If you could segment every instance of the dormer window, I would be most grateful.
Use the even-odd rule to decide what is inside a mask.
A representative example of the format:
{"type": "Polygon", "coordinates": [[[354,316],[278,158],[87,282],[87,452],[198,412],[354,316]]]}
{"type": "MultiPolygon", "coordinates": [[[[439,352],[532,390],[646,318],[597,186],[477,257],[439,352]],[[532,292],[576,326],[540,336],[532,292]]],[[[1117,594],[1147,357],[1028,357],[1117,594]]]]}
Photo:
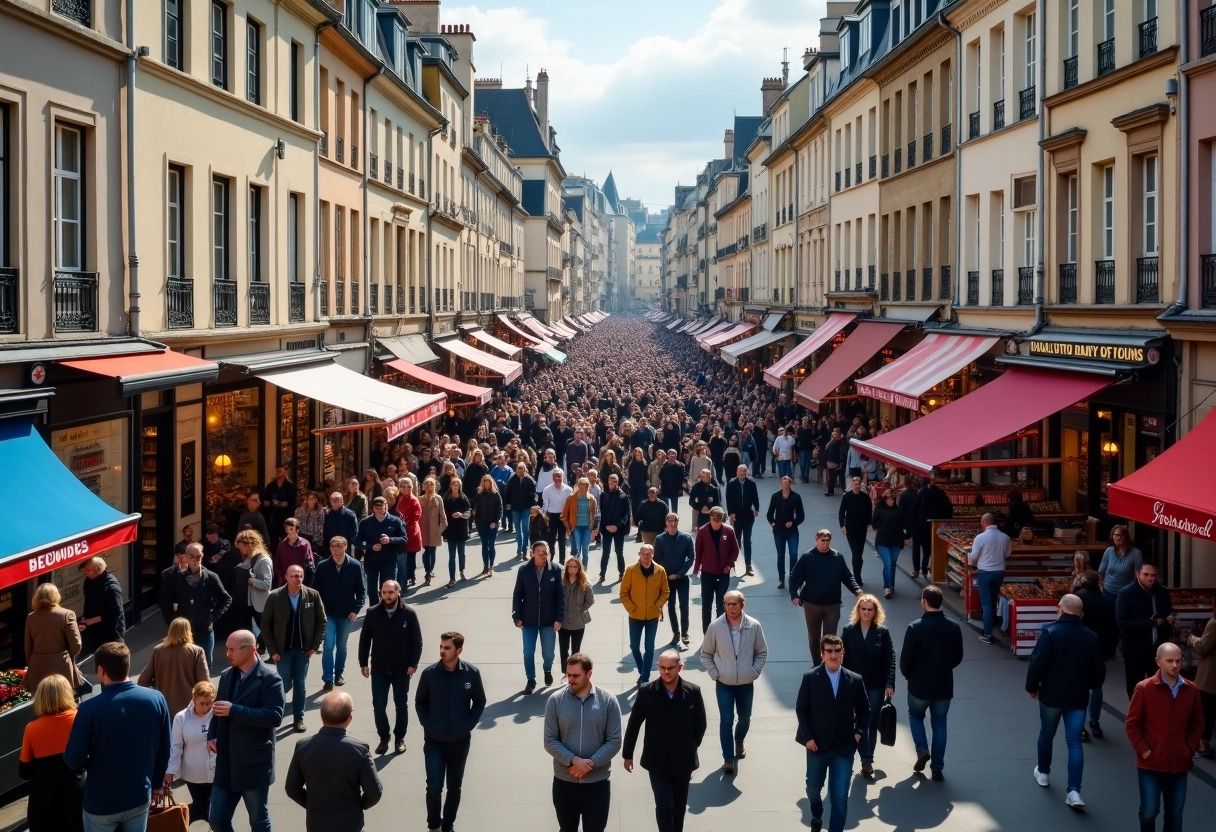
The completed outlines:
{"type": "Polygon", "coordinates": [[[868,11],[861,19],[859,31],[859,43],[858,52],[859,56],[867,54],[871,48],[871,15],[868,11]]]}
{"type": "Polygon", "coordinates": [[[840,37],[840,60],[842,70],[847,70],[850,64],[850,31],[847,27],[840,37]]]}

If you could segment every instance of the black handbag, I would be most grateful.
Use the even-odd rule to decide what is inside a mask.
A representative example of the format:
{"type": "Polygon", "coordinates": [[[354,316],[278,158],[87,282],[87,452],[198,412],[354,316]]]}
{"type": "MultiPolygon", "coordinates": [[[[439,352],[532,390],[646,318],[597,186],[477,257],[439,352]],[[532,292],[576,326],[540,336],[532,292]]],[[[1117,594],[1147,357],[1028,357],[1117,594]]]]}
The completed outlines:
{"type": "Polygon", "coordinates": [[[894,746],[896,738],[897,714],[896,708],[889,697],[884,700],[877,715],[879,740],[883,746],[894,746]]]}

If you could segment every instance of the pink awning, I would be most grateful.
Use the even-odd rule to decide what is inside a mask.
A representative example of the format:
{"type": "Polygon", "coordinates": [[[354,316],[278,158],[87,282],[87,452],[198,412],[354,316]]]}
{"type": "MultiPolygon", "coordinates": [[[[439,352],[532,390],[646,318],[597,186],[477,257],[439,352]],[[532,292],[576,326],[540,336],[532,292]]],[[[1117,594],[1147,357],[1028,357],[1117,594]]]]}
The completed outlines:
{"type": "Polygon", "coordinates": [[[879,320],[862,320],[847,337],[794,391],[795,401],[818,414],[823,401],[856,373],[858,369],[895,337],[905,326],[903,322],[879,320]]]}
{"type": "Polygon", "coordinates": [[[448,338],[433,342],[440,347],[457,356],[473,363],[503,377],[505,383],[511,383],[520,377],[522,373],[522,365],[518,362],[476,349],[475,347],[456,338],[448,338]]]}
{"type": "Polygon", "coordinates": [[[755,329],[757,325],[745,322],[735,324],[729,329],[707,337],[699,338],[697,343],[701,348],[711,352],[716,348],[727,344],[738,338],[745,336],[755,329]]]}
{"type": "Polygon", "coordinates": [[[913,410],[919,409],[921,395],[942,381],[954,375],[967,365],[977,360],[990,350],[997,341],[996,337],[931,333],[919,344],[907,353],[856,383],[858,394],[913,410]]]}
{"type": "Polygon", "coordinates": [[[784,376],[805,360],[814,352],[826,344],[855,318],[855,313],[834,313],[803,341],[764,371],[764,378],[769,385],[781,389],[784,385],[784,376]]]}

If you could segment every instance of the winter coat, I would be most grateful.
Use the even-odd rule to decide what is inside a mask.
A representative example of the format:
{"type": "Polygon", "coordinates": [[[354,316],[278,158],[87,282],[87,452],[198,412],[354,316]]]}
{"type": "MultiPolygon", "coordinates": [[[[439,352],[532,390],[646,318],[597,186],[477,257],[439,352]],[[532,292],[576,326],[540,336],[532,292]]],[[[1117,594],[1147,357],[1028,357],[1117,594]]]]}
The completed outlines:
{"type": "Polygon", "coordinates": [[[421,509],[421,516],[419,522],[420,541],[423,548],[438,546],[443,542],[443,533],[447,526],[447,518],[444,505],[444,500],[437,494],[429,498],[424,495],[418,498],[421,509]]]}

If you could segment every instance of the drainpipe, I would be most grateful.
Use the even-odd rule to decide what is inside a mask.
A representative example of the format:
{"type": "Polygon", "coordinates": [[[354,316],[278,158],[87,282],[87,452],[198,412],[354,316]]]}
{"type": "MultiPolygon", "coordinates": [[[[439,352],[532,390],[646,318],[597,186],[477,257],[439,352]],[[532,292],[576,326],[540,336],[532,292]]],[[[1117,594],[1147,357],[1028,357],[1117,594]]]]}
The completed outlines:
{"type": "MultiPolygon", "coordinates": [[[[1189,74],[1179,71],[1179,85],[1178,108],[1180,115],[1180,188],[1178,258],[1179,289],[1177,298],[1164,313],[1163,317],[1177,314],[1186,310],[1189,304],[1189,239],[1190,197],[1192,190],[1190,179],[1189,109],[1189,74]]],[[[1179,64],[1184,67],[1189,61],[1189,3],[1185,0],[1178,0],[1178,11],[1180,26],[1180,53],[1179,64]]]]}
{"type": "MultiPolygon", "coordinates": [[[[1038,257],[1034,303],[1035,307],[1035,323],[1030,334],[1036,334],[1046,325],[1045,314],[1045,211],[1044,198],[1045,194],[1046,152],[1041,146],[1047,135],[1047,114],[1042,102],[1042,96],[1046,90],[1046,63],[1045,56],[1039,60],[1039,73],[1036,94],[1039,98],[1038,117],[1038,129],[1039,145],[1036,181],[1037,239],[1038,257]]],[[[1036,11],[1038,22],[1038,44],[1046,45],[1046,3],[1042,0],[1037,0],[1036,11]]]]}
{"type": "Polygon", "coordinates": [[[962,255],[962,179],[961,155],[959,151],[959,140],[962,134],[962,95],[960,85],[957,80],[961,77],[962,65],[962,46],[961,31],[948,24],[944,12],[938,12],[935,19],[938,26],[952,34],[956,42],[955,82],[956,108],[954,123],[958,130],[954,137],[955,171],[955,196],[953,206],[955,237],[955,258],[956,272],[954,279],[953,315],[957,320],[957,309],[961,302],[961,289],[964,273],[962,255]]]}
{"type": "Polygon", "coordinates": [[[797,150],[793,150],[794,154],[794,176],[793,199],[795,208],[793,233],[794,237],[794,243],[793,250],[794,254],[793,283],[791,287],[790,300],[791,308],[796,309],[798,305],[798,288],[800,284],[801,268],[801,263],[799,237],[799,225],[798,218],[800,211],[799,187],[800,177],[799,173],[800,167],[797,150]]]}
{"type": "MultiPolygon", "coordinates": [[[[365,372],[370,374],[372,355],[374,348],[374,331],[370,306],[370,262],[368,253],[370,237],[370,229],[368,185],[369,179],[367,163],[360,160],[362,197],[362,273],[365,338],[368,344],[367,356],[365,362],[365,372]]],[[[385,72],[386,66],[382,64],[372,74],[363,79],[362,99],[363,111],[362,115],[364,150],[370,150],[370,133],[368,129],[368,88],[371,82],[385,72]]]]}
{"type": "MultiPolygon", "coordinates": [[[[313,154],[314,168],[313,175],[314,195],[314,295],[319,290],[321,279],[321,231],[319,182],[320,156],[319,149],[313,154]]],[[[321,122],[320,57],[321,35],[324,30],[335,27],[331,21],[321,22],[314,30],[314,127],[318,132],[321,128],[321,122]]],[[[321,303],[320,298],[316,298],[316,307],[318,320],[320,316],[321,303]]]]}
{"type": "MultiPolygon", "coordinates": [[[[426,218],[426,238],[424,254],[426,263],[426,288],[429,311],[428,331],[432,341],[435,335],[436,305],[434,290],[434,266],[432,256],[432,237],[431,228],[432,224],[428,196],[426,198],[427,206],[424,210],[426,218]]],[[[426,161],[427,179],[431,188],[431,193],[434,193],[433,164],[433,138],[449,123],[445,117],[439,126],[429,132],[427,138],[427,157],[426,161]]]]}
{"type": "Polygon", "coordinates": [[[136,63],[140,53],[135,45],[134,10],[135,0],[126,0],[126,38],[128,50],[126,72],[127,192],[127,250],[129,289],[128,329],[131,336],[139,336],[141,330],[140,317],[139,263],[137,249],[135,175],[136,156],[135,107],[135,85],[136,63]]]}

